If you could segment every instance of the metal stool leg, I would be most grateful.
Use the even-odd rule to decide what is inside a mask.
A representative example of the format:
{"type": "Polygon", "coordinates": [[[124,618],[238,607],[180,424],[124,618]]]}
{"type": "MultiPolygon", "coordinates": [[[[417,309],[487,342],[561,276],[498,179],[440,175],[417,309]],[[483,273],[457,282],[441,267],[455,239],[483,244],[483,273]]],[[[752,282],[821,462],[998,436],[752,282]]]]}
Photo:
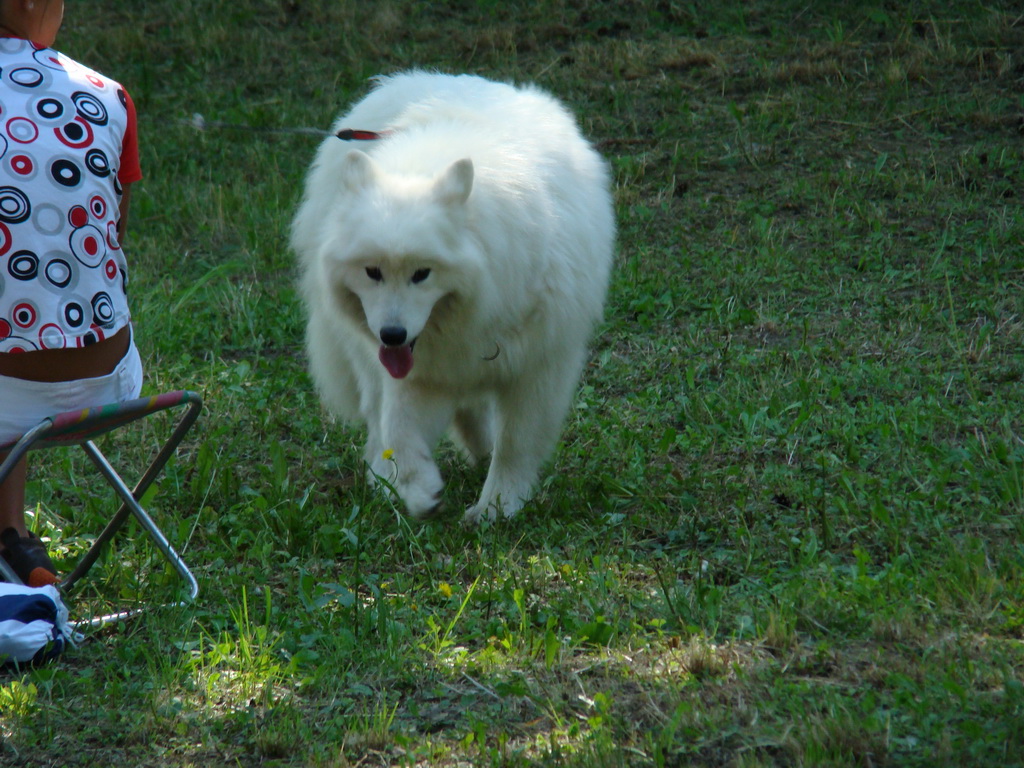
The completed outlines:
{"type": "Polygon", "coordinates": [[[23,583],[19,577],[15,573],[6,560],[0,557],[0,574],[6,582],[18,585],[22,585],[23,583]]]}
{"type": "Polygon", "coordinates": [[[87,441],[82,445],[97,468],[104,476],[122,500],[122,506],[75,569],[61,585],[62,589],[69,589],[91,566],[97,558],[102,547],[122,525],[129,513],[133,514],[160,551],[189,586],[189,600],[194,600],[198,593],[198,583],[186,564],[170,544],[162,532],[138,502],[162,468],[151,465],[150,469],[132,492],[123,481],[92,441],[87,441]]]}

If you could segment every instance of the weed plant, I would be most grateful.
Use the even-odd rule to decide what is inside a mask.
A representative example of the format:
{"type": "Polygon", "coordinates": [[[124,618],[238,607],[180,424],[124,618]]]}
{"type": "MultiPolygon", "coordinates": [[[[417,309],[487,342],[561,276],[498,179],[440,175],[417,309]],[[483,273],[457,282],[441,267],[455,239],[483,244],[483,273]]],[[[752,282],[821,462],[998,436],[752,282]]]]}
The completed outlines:
{"type": "MultiPolygon", "coordinates": [[[[188,608],[163,608],[97,633],[54,665],[0,675],[0,764],[15,766],[735,766],[1011,766],[1024,764],[1024,209],[1024,19],[1016,2],[565,2],[348,3],[341,0],[96,0],[69,4],[59,48],[126,83],[138,104],[145,180],[137,186],[129,229],[133,309],[150,393],[188,386],[204,395],[203,417],[148,502],[201,578],[200,599],[188,608]],[[620,237],[609,304],[561,443],[536,498],[514,522],[466,529],[457,523],[483,478],[443,450],[447,513],[427,523],[411,522],[363,481],[360,431],[327,422],[308,378],[288,226],[318,139],[278,129],[327,128],[341,109],[367,91],[367,77],[415,66],[540,84],[568,102],[614,171],[620,237]],[[232,126],[196,131],[192,115],[232,126]]],[[[54,454],[31,482],[35,528],[67,564],[100,528],[112,502],[79,456],[54,454]]],[[[136,602],[168,602],[177,586],[140,536],[121,536],[69,601],[79,618],[136,602]]],[[[160,438],[158,425],[109,441],[126,465],[140,464],[160,438]]]]}

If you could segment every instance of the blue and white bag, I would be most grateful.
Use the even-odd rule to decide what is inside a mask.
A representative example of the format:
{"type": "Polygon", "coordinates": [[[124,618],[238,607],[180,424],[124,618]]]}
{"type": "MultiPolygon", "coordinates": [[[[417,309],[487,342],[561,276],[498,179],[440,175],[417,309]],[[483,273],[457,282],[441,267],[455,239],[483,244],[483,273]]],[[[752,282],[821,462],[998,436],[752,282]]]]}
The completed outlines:
{"type": "Polygon", "coordinates": [[[60,594],[54,586],[36,588],[0,582],[0,665],[13,664],[33,664],[48,661],[62,654],[67,647],[74,646],[74,636],[69,623],[69,613],[61,599],[60,594]]]}

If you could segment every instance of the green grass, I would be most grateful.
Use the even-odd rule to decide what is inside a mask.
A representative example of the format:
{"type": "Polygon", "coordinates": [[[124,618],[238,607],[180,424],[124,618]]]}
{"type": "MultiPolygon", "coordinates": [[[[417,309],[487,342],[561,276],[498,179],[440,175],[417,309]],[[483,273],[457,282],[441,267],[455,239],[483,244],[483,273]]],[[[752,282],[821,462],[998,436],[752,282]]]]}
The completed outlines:
{"type": "MultiPolygon", "coordinates": [[[[137,187],[130,230],[134,311],[150,392],[186,386],[202,392],[207,407],[150,504],[201,579],[200,600],[100,632],[53,666],[0,676],[0,764],[20,766],[736,766],[1024,766],[1024,206],[1024,19],[1014,3],[723,3],[458,3],[99,0],[70,6],[59,47],[127,84],[140,107],[144,181],[137,187]],[[561,444],[536,498],[515,522],[464,530],[457,521],[483,480],[443,448],[448,514],[423,525],[406,519],[362,481],[361,433],[325,421],[304,369],[303,319],[286,232],[317,140],[296,134],[188,128],[190,116],[261,127],[326,127],[347,103],[365,93],[367,76],[417,65],[538,83],[566,99],[614,169],[620,238],[608,308],[561,444]]],[[[34,475],[35,525],[67,562],[96,531],[110,502],[79,456],[62,455],[34,475]]],[[[175,583],[140,537],[122,537],[69,602],[77,616],[174,594],[175,583]]],[[[110,441],[112,453],[137,465],[157,441],[158,427],[110,441]]]]}

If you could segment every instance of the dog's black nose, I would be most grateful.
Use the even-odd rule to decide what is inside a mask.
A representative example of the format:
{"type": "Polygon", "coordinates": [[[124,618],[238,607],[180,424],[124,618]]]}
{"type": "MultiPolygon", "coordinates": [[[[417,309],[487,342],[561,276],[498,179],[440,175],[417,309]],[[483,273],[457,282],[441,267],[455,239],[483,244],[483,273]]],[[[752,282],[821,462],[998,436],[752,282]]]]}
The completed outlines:
{"type": "Polygon", "coordinates": [[[405,328],[400,326],[384,326],[380,332],[380,338],[383,343],[388,346],[400,346],[405,343],[407,336],[407,332],[405,328]]]}

